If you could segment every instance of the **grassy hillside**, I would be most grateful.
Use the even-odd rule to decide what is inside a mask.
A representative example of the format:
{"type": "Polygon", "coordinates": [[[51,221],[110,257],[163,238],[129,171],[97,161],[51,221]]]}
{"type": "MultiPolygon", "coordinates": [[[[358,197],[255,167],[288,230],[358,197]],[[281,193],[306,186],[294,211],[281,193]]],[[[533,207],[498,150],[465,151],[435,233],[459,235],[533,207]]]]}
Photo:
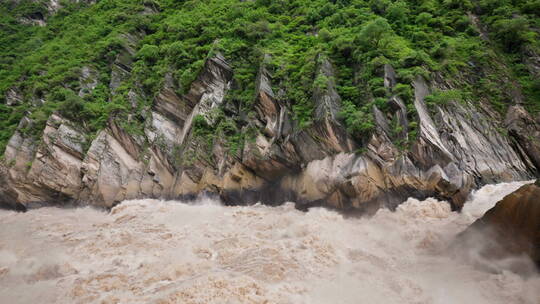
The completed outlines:
{"type": "MultiPolygon", "coordinates": [[[[146,99],[141,105],[148,104],[161,86],[165,73],[171,73],[180,85],[180,91],[186,91],[208,56],[217,51],[222,52],[234,68],[234,85],[226,99],[239,101],[245,111],[249,113],[254,97],[255,76],[264,54],[270,54],[274,86],[284,91],[283,99],[289,104],[301,126],[308,126],[312,120],[313,104],[311,96],[314,87],[326,82],[314,76],[318,55],[323,54],[331,59],[337,70],[336,80],[343,103],[342,117],[352,135],[359,138],[372,130],[371,105],[376,104],[384,110],[387,96],[398,94],[410,105],[412,101],[411,80],[419,74],[429,79],[435,75],[445,80],[452,88],[435,92],[427,101],[434,103],[465,99],[477,102],[486,101],[503,114],[517,91],[523,92],[524,103],[530,112],[540,112],[540,82],[531,74],[526,59],[540,52],[540,0],[482,0],[478,1],[436,0],[361,1],[357,0],[263,0],[249,1],[227,0],[101,0],[94,4],[63,2],[63,8],[53,15],[48,13],[42,0],[23,0],[18,3],[2,1],[0,5],[0,152],[4,148],[16,125],[26,111],[37,122],[30,132],[39,133],[51,112],[56,111],[79,122],[91,134],[103,127],[111,115],[122,117],[131,111],[126,95],[130,87],[142,91],[146,99]],[[112,96],[109,88],[111,64],[126,43],[123,33],[129,33],[142,38],[138,41],[130,78],[112,96]],[[82,98],[77,95],[80,86],[79,78],[83,65],[98,70],[98,87],[82,98]],[[399,75],[399,83],[393,93],[383,88],[382,68],[385,63],[391,63],[399,75]],[[23,94],[25,102],[17,106],[5,106],[5,96],[10,88],[16,88],[23,94]],[[33,18],[45,15],[47,25],[43,27],[21,23],[21,18],[33,18]],[[45,99],[45,105],[36,104],[35,99],[45,99]]],[[[414,108],[409,106],[411,120],[415,118],[414,108]]],[[[129,126],[129,130],[137,133],[138,126],[129,126]]]]}

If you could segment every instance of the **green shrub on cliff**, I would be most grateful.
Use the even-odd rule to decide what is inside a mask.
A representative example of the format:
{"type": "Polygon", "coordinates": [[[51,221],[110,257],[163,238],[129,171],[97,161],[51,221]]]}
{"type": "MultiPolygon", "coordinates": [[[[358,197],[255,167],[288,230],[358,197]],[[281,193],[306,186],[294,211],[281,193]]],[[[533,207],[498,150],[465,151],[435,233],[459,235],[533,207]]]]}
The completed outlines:
{"type": "Polygon", "coordinates": [[[425,101],[428,106],[441,105],[445,105],[452,101],[457,102],[461,102],[463,99],[463,93],[459,90],[454,89],[452,90],[437,90],[433,92],[429,95],[425,97],[425,101]]]}
{"type": "Polygon", "coordinates": [[[359,109],[353,104],[347,101],[346,100],[343,104],[342,110],[340,114],[344,120],[347,130],[353,137],[360,141],[363,141],[367,139],[369,135],[374,129],[374,124],[373,119],[370,112],[372,110],[367,106],[361,109],[359,109]]]}
{"type": "MultiPolygon", "coordinates": [[[[411,82],[419,74],[429,79],[433,74],[442,78],[465,95],[490,101],[497,110],[504,112],[511,98],[505,79],[516,79],[522,89],[527,109],[540,112],[540,85],[527,66],[527,58],[540,52],[538,0],[422,1],[407,0],[379,1],[357,0],[263,0],[249,1],[227,0],[102,0],[90,5],[82,2],[64,1],[62,9],[50,17],[42,1],[19,1],[3,1],[0,5],[0,102],[5,104],[5,94],[12,87],[18,87],[26,98],[23,106],[0,108],[1,120],[0,147],[2,151],[24,110],[29,110],[37,121],[37,132],[52,111],[60,111],[92,132],[102,128],[111,115],[125,117],[133,111],[144,111],[144,105],[134,110],[126,102],[126,90],[120,89],[113,95],[108,87],[113,63],[118,56],[125,56],[126,42],[122,35],[127,33],[139,38],[134,43],[130,77],[122,84],[125,88],[142,89],[146,106],[160,88],[166,73],[172,73],[180,85],[180,93],[186,93],[200,71],[207,57],[217,51],[223,53],[234,70],[234,82],[226,98],[239,104],[243,112],[252,111],[257,70],[264,55],[269,54],[275,92],[279,92],[301,127],[312,125],[314,107],[312,95],[314,88],[323,88],[327,83],[316,75],[318,55],[322,53],[333,63],[336,73],[334,80],[343,101],[342,117],[349,131],[356,137],[363,137],[374,129],[371,105],[376,101],[384,111],[384,100],[392,95],[400,95],[410,109],[413,100],[411,82]],[[81,100],[77,96],[81,67],[92,65],[99,74],[97,88],[81,100]],[[383,65],[392,64],[398,74],[398,86],[392,91],[383,87],[383,65]],[[20,20],[41,19],[48,25],[43,27],[25,24],[20,20]],[[44,106],[32,105],[31,96],[47,99],[44,106]],[[64,90],[64,97],[54,95],[64,90]],[[488,75],[478,75],[480,71],[487,71],[488,75]]],[[[445,102],[447,98],[460,99],[447,93],[427,99],[433,103],[445,102]]],[[[143,120],[130,122],[136,130],[142,129],[143,120]]],[[[416,116],[411,114],[411,124],[416,116]]]]}

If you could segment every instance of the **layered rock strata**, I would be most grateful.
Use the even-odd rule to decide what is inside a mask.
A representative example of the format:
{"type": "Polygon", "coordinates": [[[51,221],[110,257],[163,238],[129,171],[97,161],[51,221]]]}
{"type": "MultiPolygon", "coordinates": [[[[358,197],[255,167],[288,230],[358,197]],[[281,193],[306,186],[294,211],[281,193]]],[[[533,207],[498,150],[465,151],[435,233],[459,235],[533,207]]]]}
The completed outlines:
{"type": "MultiPolygon", "coordinates": [[[[281,94],[276,94],[271,74],[263,60],[256,81],[256,95],[251,114],[245,113],[225,98],[233,83],[234,72],[224,56],[218,53],[208,59],[199,75],[185,95],[177,94],[180,90],[170,74],[165,77],[163,88],[156,96],[145,117],[144,135],[131,135],[113,120],[90,142],[86,142],[85,131],[72,122],[55,114],[49,120],[42,136],[37,139],[23,132],[32,121],[28,118],[23,119],[6,149],[2,178],[6,180],[1,197],[12,205],[50,202],[58,205],[71,202],[110,207],[125,199],[153,197],[170,199],[192,197],[202,193],[218,194],[227,204],[249,204],[259,202],[277,204],[287,201],[296,201],[299,208],[320,205],[346,210],[373,211],[382,206],[394,208],[407,197],[423,198],[431,196],[449,200],[456,209],[460,208],[472,189],[487,183],[530,179],[537,174],[540,163],[539,140],[540,127],[519,104],[509,109],[505,126],[497,122],[492,113],[470,103],[452,102],[429,109],[424,99],[438,83],[429,83],[420,76],[414,80],[414,107],[417,114],[418,136],[407,151],[398,147],[395,142],[408,140],[410,124],[406,106],[399,96],[388,98],[389,112],[384,113],[374,106],[375,130],[364,144],[351,138],[340,120],[341,99],[336,89],[332,64],[327,58],[319,58],[316,73],[327,82],[313,91],[314,119],[312,124],[302,128],[294,121],[291,106],[281,94]],[[194,118],[203,118],[210,127],[216,127],[214,112],[220,110],[230,119],[243,120],[240,132],[250,133],[237,151],[232,152],[225,137],[214,140],[210,146],[203,145],[193,130],[194,118]],[[400,132],[391,131],[390,120],[398,121],[400,132]],[[505,127],[509,134],[500,131],[505,127]]],[[[138,38],[125,35],[127,45],[113,64],[110,87],[113,92],[128,75],[133,42],[138,38]]],[[[385,86],[391,90],[396,84],[396,74],[390,65],[384,68],[385,86]]],[[[83,71],[87,91],[95,86],[90,68],[83,71]]],[[[133,91],[129,95],[136,101],[137,93],[133,91]]]]}

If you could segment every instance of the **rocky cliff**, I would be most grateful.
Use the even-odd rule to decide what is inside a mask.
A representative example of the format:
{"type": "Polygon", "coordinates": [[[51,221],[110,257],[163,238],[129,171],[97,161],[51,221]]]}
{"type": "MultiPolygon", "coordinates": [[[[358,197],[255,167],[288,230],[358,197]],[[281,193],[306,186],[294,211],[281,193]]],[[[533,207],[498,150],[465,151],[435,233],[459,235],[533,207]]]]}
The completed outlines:
{"type": "MultiPolygon", "coordinates": [[[[388,100],[395,112],[384,115],[375,105],[376,130],[366,142],[364,152],[358,152],[359,144],[349,136],[336,114],[340,108],[340,97],[336,92],[332,78],[334,71],[330,61],[322,60],[317,72],[327,76],[327,89],[313,92],[313,101],[316,105],[315,122],[307,128],[300,128],[291,117],[289,105],[274,94],[271,75],[263,62],[258,73],[254,106],[256,115],[246,118],[241,132],[250,132],[235,154],[231,152],[225,139],[216,139],[209,145],[194,130],[195,117],[202,119],[206,128],[212,129],[215,122],[212,114],[214,110],[232,108],[225,115],[240,115],[224,99],[231,85],[233,71],[221,53],[207,60],[198,77],[185,95],[177,95],[174,84],[167,80],[148,110],[144,135],[130,135],[113,119],[89,144],[77,123],[55,114],[50,117],[41,136],[37,138],[24,134],[23,129],[33,122],[25,116],[7,146],[4,162],[8,168],[1,173],[5,181],[2,198],[11,205],[40,203],[63,204],[71,202],[110,207],[123,200],[146,197],[174,199],[193,196],[205,192],[219,195],[227,204],[251,204],[259,201],[272,204],[295,200],[301,207],[323,205],[343,209],[375,210],[381,206],[394,207],[409,196],[420,197],[434,196],[451,201],[456,208],[460,207],[471,190],[485,183],[529,179],[538,173],[539,157],[539,126],[520,105],[509,108],[505,124],[499,123],[491,112],[480,110],[473,105],[454,102],[428,110],[424,99],[438,83],[429,83],[420,76],[414,80],[414,103],[419,119],[419,134],[409,151],[400,150],[390,139],[397,135],[390,132],[388,119],[395,114],[405,130],[408,126],[404,106],[399,97],[393,96],[388,100]],[[507,127],[508,135],[501,134],[500,129],[507,127]]],[[[392,66],[385,66],[386,85],[390,87],[395,83],[392,66]]]]}
{"type": "MultiPolygon", "coordinates": [[[[133,7],[135,22],[122,12],[111,15],[114,22],[134,27],[129,31],[96,29],[98,35],[111,35],[100,46],[99,62],[72,59],[73,68],[57,57],[53,60],[62,68],[47,70],[40,63],[31,71],[22,72],[5,88],[4,104],[23,116],[7,144],[1,166],[0,202],[12,206],[50,204],[88,204],[110,208],[122,200],[138,198],[189,198],[204,193],[218,195],[226,204],[279,203],[292,200],[301,208],[321,205],[346,210],[372,212],[382,206],[394,208],[407,197],[423,198],[431,196],[450,201],[456,209],[460,209],[470,191],[486,183],[533,179],[540,171],[540,123],[523,104],[523,91],[503,63],[496,67],[471,61],[451,79],[414,56],[392,59],[373,59],[370,43],[359,38],[350,41],[363,45],[353,54],[349,47],[339,48],[333,56],[319,50],[302,73],[284,73],[285,63],[277,67],[271,54],[257,51],[252,79],[238,54],[248,47],[205,37],[207,47],[190,49],[196,53],[206,52],[206,59],[188,63],[179,82],[170,58],[185,58],[189,35],[203,36],[182,32],[186,41],[159,46],[151,44],[174,32],[179,19],[166,19],[159,30],[152,18],[166,18],[157,2],[148,1],[133,7]],[[497,72],[506,76],[496,81],[514,88],[501,95],[505,98],[504,110],[495,109],[489,95],[455,98],[435,103],[428,98],[439,93],[486,83],[483,78],[497,72]],[[352,103],[359,107],[356,124],[365,123],[367,127],[352,131],[342,111],[352,103]],[[51,76],[57,88],[49,88],[35,80],[48,81],[51,76]],[[308,124],[299,114],[299,107],[308,108],[308,124]],[[350,63],[358,52],[371,57],[350,63]],[[238,97],[239,87],[253,95],[238,97]],[[368,69],[374,79],[361,79],[368,69]],[[159,54],[165,54],[170,61],[160,61],[159,54]],[[95,105],[102,107],[107,115],[101,115],[95,105]],[[55,73],[62,73],[62,80],[54,79],[55,73]],[[309,87],[298,89],[307,80],[309,87]],[[412,91],[407,98],[404,87],[412,91]],[[364,64],[368,58],[376,63],[364,64]],[[344,84],[344,76],[352,80],[344,84]]],[[[382,27],[386,44],[401,43],[387,22],[377,19],[365,21],[361,34],[376,26],[382,27]]],[[[222,34],[252,42],[272,31],[263,24],[255,24],[260,33],[242,32],[242,27],[222,34]]],[[[489,35],[472,27],[481,22],[471,13],[467,34],[473,42],[476,34],[488,41],[489,35]]],[[[109,12],[109,5],[117,10],[123,6],[99,2],[91,7],[92,12],[109,12]]],[[[535,73],[537,53],[531,49],[525,66],[535,73]]],[[[326,39],[316,28],[301,34],[308,39],[326,39]]],[[[57,1],[46,1],[49,15],[58,11],[57,1]]],[[[413,51],[406,45],[397,45],[405,55],[413,51]]],[[[60,53],[59,46],[44,49],[60,53]]],[[[239,2],[249,8],[259,4],[239,2]]],[[[185,12],[196,14],[190,5],[185,12]]],[[[198,27],[193,24],[177,31],[198,27]]],[[[92,15],[82,15],[80,21],[92,15]]],[[[45,55],[40,62],[50,59],[45,55]]]]}

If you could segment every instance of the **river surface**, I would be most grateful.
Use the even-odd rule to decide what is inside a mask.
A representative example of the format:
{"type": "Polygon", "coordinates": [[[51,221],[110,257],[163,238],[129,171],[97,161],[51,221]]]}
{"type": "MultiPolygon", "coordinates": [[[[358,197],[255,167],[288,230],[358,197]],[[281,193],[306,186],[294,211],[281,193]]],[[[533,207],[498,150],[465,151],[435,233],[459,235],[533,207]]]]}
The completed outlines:
{"type": "MultiPolygon", "coordinates": [[[[540,303],[540,277],[536,274],[520,276],[508,270],[505,264],[517,262],[528,265],[529,261],[520,256],[507,263],[484,261],[477,253],[479,248],[448,248],[455,236],[507,194],[520,187],[522,182],[486,186],[473,194],[462,213],[451,212],[449,204],[431,199],[423,201],[409,199],[394,212],[382,209],[372,218],[346,218],[335,212],[320,208],[311,209],[308,213],[296,211],[291,203],[276,208],[259,205],[247,207],[226,207],[211,199],[203,198],[191,204],[174,201],[140,200],[122,202],[109,213],[91,208],[66,209],[42,208],[23,213],[0,211],[0,303],[333,303],[502,303],[540,303]]],[[[479,237],[478,246],[485,240],[479,237]]]]}

